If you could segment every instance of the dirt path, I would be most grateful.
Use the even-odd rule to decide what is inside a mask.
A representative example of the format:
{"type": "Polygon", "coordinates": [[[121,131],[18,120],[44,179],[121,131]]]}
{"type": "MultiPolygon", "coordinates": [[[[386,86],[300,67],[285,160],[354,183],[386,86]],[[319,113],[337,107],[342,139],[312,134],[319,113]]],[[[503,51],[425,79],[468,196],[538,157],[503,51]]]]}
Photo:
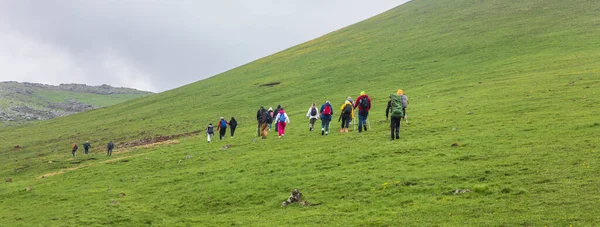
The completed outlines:
{"type": "MultiPolygon", "coordinates": [[[[131,158],[147,154],[147,151],[142,153],[136,154],[120,157],[115,158],[101,161],[101,162],[81,164],[73,167],[63,169],[53,172],[44,174],[39,177],[41,179],[57,175],[76,170],[88,167],[98,163],[113,163],[124,159],[131,158]]],[[[141,148],[145,149],[165,145],[179,144],[179,140],[165,140],[158,142],[141,144],[137,146],[133,146],[120,150],[115,150],[112,154],[124,154],[132,151],[136,148],[141,148]]]]}

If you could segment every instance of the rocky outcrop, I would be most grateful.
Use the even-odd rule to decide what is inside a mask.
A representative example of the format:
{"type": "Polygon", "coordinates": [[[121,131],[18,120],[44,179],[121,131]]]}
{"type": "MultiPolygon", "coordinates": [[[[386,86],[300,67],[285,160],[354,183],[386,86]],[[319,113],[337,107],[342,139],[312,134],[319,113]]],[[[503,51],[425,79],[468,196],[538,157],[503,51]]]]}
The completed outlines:
{"type": "Polygon", "coordinates": [[[89,86],[82,84],[62,84],[58,86],[34,83],[22,83],[9,81],[11,82],[0,82],[0,120],[6,125],[14,125],[24,121],[41,120],[46,120],[102,107],[82,102],[69,96],[70,92],[79,94],[83,93],[99,95],[137,94],[141,97],[152,92],[141,91],[129,88],[118,88],[107,85],[93,86],[89,86]],[[65,94],[66,99],[59,101],[53,101],[48,97],[44,96],[50,92],[55,94],[60,90],[59,94],[65,94]]]}

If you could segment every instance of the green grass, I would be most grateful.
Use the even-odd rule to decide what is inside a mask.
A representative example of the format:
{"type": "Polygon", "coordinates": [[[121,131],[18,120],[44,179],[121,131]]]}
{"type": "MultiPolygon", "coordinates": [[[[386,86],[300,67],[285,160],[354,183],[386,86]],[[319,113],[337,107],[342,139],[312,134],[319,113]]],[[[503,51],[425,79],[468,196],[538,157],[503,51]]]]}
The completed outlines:
{"type": "Polygon", "coordinates": [[[89,104],[94,106],[103,107],[112,105],[148,95],[144,94],[116,94],[104,95],[88,93],[79,92],[61,91],[53,91],[50,90],[46,91],[42,91],[36,92],[51,101],[56,102],[64,102],[67,98],[71,98],[83,103],[89,104]]]}
{"type": "Polygon", "coordinates": [[[251,226],[314,225],[330,226],[590,226],[600,222],[598,217],[600,156],[599,139],[600,55],[600,7],[590,1],[422,1],[413,1],[370,19],[205,80],[173,90],[80,114],[22,127],[0,130],[0,177],[13,179],[12,183],[0,183],[0,221],[6,225],[98,225],[215,226],[232,225],[251,226]],[[339,122],[332,122],[332,135],[325,137],[309,130],[304,116],[311,102],[332,101],[336,111],[348,95],[355,98],[362,89],[372,96],[374,106],[370,114],[371,130],[365,133],[337,134],[339,122]],[[179,139],[179,144],[136,149],[107,158],[101,149],[110,140],[121,142],[204,129],[209,122],[216,123],[220,116],[235,116],[240,124],[235,138],[207,144],[203,135],[179,139]],[[292,121],[284,139],[277,139],[273,132],[266,141],[255,137],[255,112],[262,105],[274,107],[279,103],[285,107],[292,121]],[[387,95],[400,88],[405,90],[411,101],[408,111],[410,124],[402,124],[402,141],[390,141],[384,114],[387,95]],[[92,155],[70,158],[70,143],[90,140],[95,147],[92,155]],[[297,187],[314,206],[279,206],[297,187]],[[40,175],[74,167],[81,168],[41,179],[40,175]],[[469,193],[453,195],[455,189],[471,189],[469,193]],[[282,82],[273,88],[259,86],[270,82],[282,82]],[[232,144],[230,149],[220,149],[226,144],[232,144]],[[114,162],[103,162],[115,158],[124,158],[114,162]],[[460,147],[450,147],[455,141],[460,147]]]}

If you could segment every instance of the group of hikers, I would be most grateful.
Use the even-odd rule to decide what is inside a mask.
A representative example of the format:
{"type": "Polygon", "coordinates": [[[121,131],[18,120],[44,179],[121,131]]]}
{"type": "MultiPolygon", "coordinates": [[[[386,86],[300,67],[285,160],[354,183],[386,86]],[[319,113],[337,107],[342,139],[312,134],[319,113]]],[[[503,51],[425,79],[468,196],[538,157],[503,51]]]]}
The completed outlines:
{"type": "MultiPolygon", "coordinates": [[[[229,122],[228,122],[223,118],[225,117],[221,117],[218,124],[217,125],[217,131],[219,131],[220,139],[221,140],[223,140],[226,135],[227,124],[230,128],[231,139],[232,138],[234,137],[235,130],[237,126],[237,122],[233,116],[229,122]]],[[[214,128],[212,124],[213,123],[210,123],[207,128],[206,132],[208,140],[209,144],[210,143],[212,138],[214,135],[214,128]]]]}
{"type": "MultiPolygon", "coordinates": [[[[112,154],[112,150],[113,150],[115,146],[113,142],[111,140],[107,145],[107,156],[111,156],[112,154]]],[[[91,147],[92,147],[88,140],[84,144],[84,151],[86,155],[88,154],[91,147]]],[[[75,142],[72,147],[72,155],[73,157],[76,156],[76,151],[78,150],[78,146],[75,142]]]]}
{"type": "MultiPolygon", "coordinates": [[[[340,108],[341,113],[338,120],[341,121],[340,133],[348,132],[350,124],[354,119],[355,111],[358,107],[358,132],[368,131],[367,120],[372,106],[370,98],[363,90],[355,101],[349,96],[340,108]]],[[[285,135],[286,126],[290,123],[290,119],[284,109],[279,104],[274,111],[270,106],[267,110],[262,105],[256,113],[257,127],[257,136],[266,139],[268,133],[272,128],[273,122],[275,125],[275,130],[280,138],[285,135]]],[[[390,94],[386,109],[386,120],[390,120],[391,140],[400,139],[400,123],[402,119],[406,119],[406,110],[408,103],[408,99],[402,90],[398,90],[396,93],[390,94]]],[[[315,102],[308,109],[306,116],[309,121],[309,131],[314,131],[316,120],[321,119],[321,135],[329,135],[329,126],[334,112],[330,101],[327,101],[318,108],[315,102]]],[[[233,139],[237,123],[236,119],[233,116],[228,123],[222,116],[217,125],[220,141],[226,137],[226,130],[229,126],[231,137],[233,139]]],[[[206,132],[208,142],[210,143],[215,132],[213,125],[210,123],[207,128],[206,132]]],[[[107,145],[107,156],[111,156],[115,145],[111,140],[107,145]]],[[[88,140],[84,145],[85,154],[88,154],[91,146],[88,140]]],[[[72,150],[72,155],[75,156],[78,149],[78,145],[73,143],[72,150]]]]}
{"type": "MultiPolygon", "coordinates": [[[[358,109],[358,132],[361,133],[368,130],[367,121],[371,107],[371,99],[363,90],[355,101],[349,96],[340,108],[341,113],[338,121],[341,121],[340,133],[348,132],[350,124],[354,120],[355,114],[355,109],[358,109]]],[[[262,105],[256,113],[257,127],[257,136],[266,139],[268,132],[272,129],[272,125],[275,124],[275,130],[278,134],[279,138],[284,137],[286,128],[290,123],[290,119],[284,109],[279,104],[274,111],[271,106],[267,110],[262,105]]],[[[400,138],[400,123],[402,119],[406,119],[406,110],[408,103],[408,99],[402,90],[398,90],[396,93],[390,94],[386,109],[386,120],[391,119],[390,123],[391,137],[392,140],[400,138]]],[[[309,131],[314,131],[316,121],[321,119],[321,135],[329,135],[329,128],[334,112],[330,101],[327,101],[318,109],[316,103],[312,103],[307,112],[306,116],[309,121],[309,131]]],[[[228,123],[222,116],[218,124],[217,129],[220,134],[220,140],[224,139],[227,126],[229,125],[232,139],[238,123],[233,116],[228,123]]],[[[214,129],[212,123],[208,125],[206,132],[209,144],[214,134],[214,129]]]]}

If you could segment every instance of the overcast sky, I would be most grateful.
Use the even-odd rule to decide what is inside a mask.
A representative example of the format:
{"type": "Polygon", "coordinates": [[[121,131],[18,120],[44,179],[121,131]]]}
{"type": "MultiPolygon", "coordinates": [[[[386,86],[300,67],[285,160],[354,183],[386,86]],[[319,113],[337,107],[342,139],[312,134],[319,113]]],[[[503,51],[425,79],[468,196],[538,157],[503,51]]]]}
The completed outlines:
{"type": "Polygon", "coordinates": [[[265,0],[60,0],[53,1],[38,0],[0,0],[0,81],[34,82],[47,84],[82,83],[93,85],[105,84],[129,87],[156,92],[167,90],[197,81],[312,39],[383,12],[408,1],[406,0],[301,0],[287,1],[265,0]]]}

